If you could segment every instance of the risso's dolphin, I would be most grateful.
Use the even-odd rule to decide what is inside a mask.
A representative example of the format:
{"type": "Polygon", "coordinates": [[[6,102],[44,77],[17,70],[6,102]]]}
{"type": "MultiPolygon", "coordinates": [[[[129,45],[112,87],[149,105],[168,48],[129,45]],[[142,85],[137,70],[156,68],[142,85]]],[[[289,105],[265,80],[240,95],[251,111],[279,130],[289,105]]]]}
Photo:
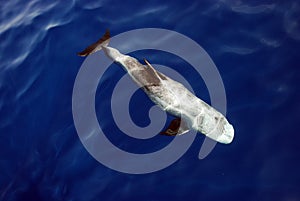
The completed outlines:
{"type": "Polygon", "coordinates": [[[234,131],[233,127],[222,114],[194,95],[180,83],[157,71],[153,67],[147,60],[144,60],[145,65],[141,64],[137,59],[121,53],[116,49],[108,46],[110,38],[110,34],[108,29],[105,34],[96,42],[89,46],[83,51],[78,53],[79,56],[86,56],[102,49],[110,59],[121,65],[130,76],[134,82],[138,84],[149,97],[152,101],[165,111],[176,117],[165,131],[161,132],[161,134],[172,136],[186,133],[191,128],[196,130],[202,133],[208,137],[218,142],[227,144],[232,142],[234,135],[234,131]]]}

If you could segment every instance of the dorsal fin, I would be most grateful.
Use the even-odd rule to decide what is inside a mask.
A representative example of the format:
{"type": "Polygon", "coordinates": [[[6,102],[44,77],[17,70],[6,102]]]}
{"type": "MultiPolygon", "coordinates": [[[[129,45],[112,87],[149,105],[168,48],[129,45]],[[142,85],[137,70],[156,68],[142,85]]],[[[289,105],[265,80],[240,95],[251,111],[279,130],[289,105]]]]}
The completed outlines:
{"type": "Polygon", "coordinates": [[[147,61],[149,60],[144,59],[144,60],[147,65],[148,69],[150,69],[153,74],[157,76],[157,78],[161,81],[162,80],[166,80],[167,78],[162,74],[154,69],[154,67],[147,61]]]}
{"type": "Polygon", "coordinates": [[[157,72],[151,64],[145,59],[144,58],[144,62],[148,65],[146,66],[149,67],[149,68],[152,72],[154,74],[160,79],[159,74],[158,76],[157,72]]]}
{"type": "Polygon", "coordinates": [[[109,30],[106,30],[106,33],[97,41],[86,48],[82,51],[76,54],[79,56],[88,56],[88,55],[93,53],[102,49],[102,46],[107,46],[109,42],[110,37],[110,33],[109,30]]]}
{"type": "Polygon", "coordinates": [[[149,66],[149,70],[150,68],[152,72],[158,77],[160,81],[162,80],[166,80],[167,78],[161,73],[155,70],[153,66],[147,61],[149,60],[144,59],[144,60],[147,65],[148,68],[149,66]]]}

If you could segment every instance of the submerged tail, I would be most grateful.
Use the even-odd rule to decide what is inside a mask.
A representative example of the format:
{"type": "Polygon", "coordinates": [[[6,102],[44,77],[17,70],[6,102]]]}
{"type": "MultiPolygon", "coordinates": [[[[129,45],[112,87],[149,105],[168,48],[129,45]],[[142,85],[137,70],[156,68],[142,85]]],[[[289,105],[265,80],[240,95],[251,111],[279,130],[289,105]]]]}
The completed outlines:
{"type": "Polygon", "coordinates": [[[107,46],[109,43],[110,38],[110,34],[109,30],[106,30],[106,33],[97,41],[89,46],[81,52],[77,53],[78,56],[87,56],[93,53],[102,49],[102,46],[107,46]]]}

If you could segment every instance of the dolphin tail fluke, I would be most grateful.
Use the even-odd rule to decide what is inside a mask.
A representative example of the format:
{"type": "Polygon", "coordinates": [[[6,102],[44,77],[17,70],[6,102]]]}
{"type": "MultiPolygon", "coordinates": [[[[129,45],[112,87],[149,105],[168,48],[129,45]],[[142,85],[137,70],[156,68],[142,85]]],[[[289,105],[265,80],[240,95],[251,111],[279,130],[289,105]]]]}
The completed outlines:
{"type": "Polygon", "coordinates": [[[97,51],[101,50],[103,46],[107,46],[109,43],[110,38],[110,34],[109,30],[106,30],[106,33],[97,41],[86,48],[82,51],[76,54],[79,56],[87,56],[91,54],[96,52],[97,51]]]}

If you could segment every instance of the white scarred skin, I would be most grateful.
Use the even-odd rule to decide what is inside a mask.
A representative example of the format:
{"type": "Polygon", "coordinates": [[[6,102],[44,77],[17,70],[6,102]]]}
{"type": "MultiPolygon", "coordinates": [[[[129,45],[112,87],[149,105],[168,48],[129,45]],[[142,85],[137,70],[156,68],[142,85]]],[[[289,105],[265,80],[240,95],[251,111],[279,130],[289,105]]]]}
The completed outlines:
{"type": "MultiPolygon", "coordinates": [[[[202,133],[208,137],[221,143],[227,144],[232,142],[234,135],[234,131],[233,127],[222,114],[191,93],[191,92],[178,82],[173,80],[165,75],[156,71],[158,73],[164,77],[164,79],[159,78],[158,74],[156,74],[159,79],[159,85],[147,85],[148,90],[144,90],[152,101],[164,110],[175,116],[180,117],[186,121],[190,127],[202,133]]],[[[138,78],[142,77],[146,67],[138,62],[135,58],[122,54],[114,48],[108,47],[103,47],[103,49],[109,58],[123,66],[123,67],[135,82],[142,87],[146,85],[138,78]]]]}

